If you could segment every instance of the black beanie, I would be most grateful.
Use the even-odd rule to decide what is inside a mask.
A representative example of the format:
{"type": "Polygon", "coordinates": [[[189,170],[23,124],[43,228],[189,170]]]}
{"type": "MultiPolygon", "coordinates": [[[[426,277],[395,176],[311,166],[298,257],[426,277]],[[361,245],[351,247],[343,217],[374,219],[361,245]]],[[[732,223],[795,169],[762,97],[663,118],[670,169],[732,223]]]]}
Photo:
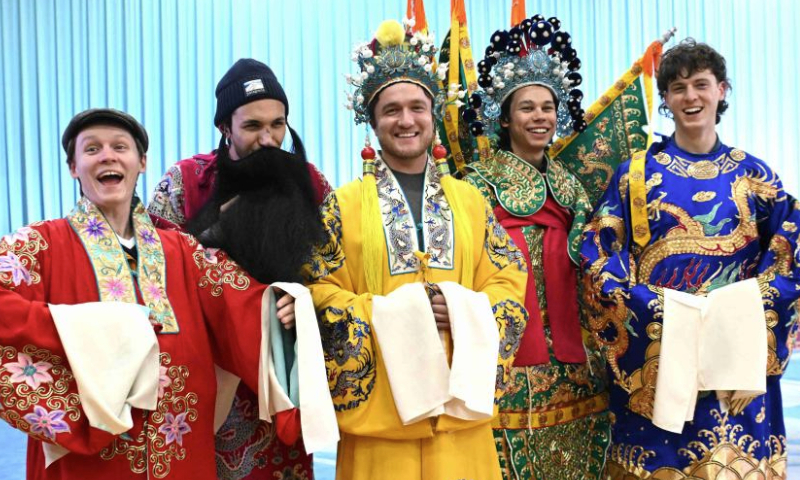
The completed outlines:
{"type": "Polygon", "coordinates": [[[283,103],[287,117],[289,108],[287,99],[283,89],[271,69],[263,63],[253,59],[239,59],[226,73],[219,82],[216,88],[217,107],[214,119],[214,123],[217,127],[239,107],[250,102],[262,99],[273,99],[283,103]]]}

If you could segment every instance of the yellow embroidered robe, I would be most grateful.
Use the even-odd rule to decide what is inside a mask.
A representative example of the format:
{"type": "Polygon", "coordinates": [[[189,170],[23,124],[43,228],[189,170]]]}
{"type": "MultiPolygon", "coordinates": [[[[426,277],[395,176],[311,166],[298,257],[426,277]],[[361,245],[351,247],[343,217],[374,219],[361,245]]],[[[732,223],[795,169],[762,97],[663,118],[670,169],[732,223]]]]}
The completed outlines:
{"type": "MultiPolygon", "coordinates": [[[[422,205],[423,250],[430,256],[422,269],[413,220],[402,192],[389,170],[379,161],[375,172],[386,243],[382,255],[382,292],[368,292],[362,261],[361,200],[363,183],[358,179],[329,195],[321,208],[328,242],[315,253],[309,266],[310,287],[319,318],[329,382],[342,436],[338,452],[337,479],[422,480],[501,479],[489,418],[482,421],[467,421],[444,415],[403,425],[395,405],[382,353],[373,329],[373,298],[391,293],[399,287],[414,282],[462,282],[461,256],[462,240],[457,236],[449,205],[435,167],[429,161],[422,205]]],[[[496,399],[509,379],[510,369],[528,315],[523,308],[526,273],[522,257],[475,188],[463,182],[454,182],[460,203],[467,211],[473,238],[473,283],[464,287],[488,295],[500,335],[500,349],[497,361],[496,399]]]]}

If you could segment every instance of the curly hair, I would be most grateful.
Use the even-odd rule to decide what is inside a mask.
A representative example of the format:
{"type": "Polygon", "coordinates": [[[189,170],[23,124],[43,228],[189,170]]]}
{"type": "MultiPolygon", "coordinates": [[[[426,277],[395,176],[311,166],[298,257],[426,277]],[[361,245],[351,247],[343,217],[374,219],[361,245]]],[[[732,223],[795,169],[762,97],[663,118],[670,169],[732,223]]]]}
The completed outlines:
{"type": "MultiPolygon", "coordinates": [[[[709,70],[720,83],[724,82],[725,91],[728,92],[732,89],[730,80],[727,76],[726,62],[723,56],[710,46],[704,43],[698,43],[691,37],[685,39],[675,46],[669,49],[663,54],[659,68],[656,74],[657,86],[662,101],[659,107],[659,113],[667,117],[672,118],[671,112],[666,104],[665,98],[670,84],[679,77],[685,79],[700,71],[709,70]]],[[[723,98],[718,104],[716,115],[716,123],[720,122],[721,116],[730,105],[723,98]]]]}

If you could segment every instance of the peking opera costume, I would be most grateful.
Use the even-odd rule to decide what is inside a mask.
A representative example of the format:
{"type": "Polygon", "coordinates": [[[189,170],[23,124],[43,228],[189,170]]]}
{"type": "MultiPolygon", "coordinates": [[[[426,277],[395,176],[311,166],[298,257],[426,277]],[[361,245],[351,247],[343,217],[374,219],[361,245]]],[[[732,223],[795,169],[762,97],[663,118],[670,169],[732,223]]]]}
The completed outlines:
{"type": "MultiPolygon", "coordinates": [[[[611,418],[609,414],[604,360],[594,339],[589,335],[586,311],[579,303],[580,282],[579,251],[583,227],[591,213],[592,204],[578,178],[559,160],[544,154],[544,172],[498,144],[486,155],[467,164],[465,180],[478,188],[490,204],[500,224],[520,247],[528,267],[525,305],[529,318],[508,382],[503,384],[499,415],[493,420],[493,432],[504,479],[601,479],[610,440],[611,418]]],[[[560,29],[560,20],[536,15],[507,31],[501,30],[493,34],[484,59],[478,63],[478,81],[483,89],[469,98],[469,108],[462,114],[475,137],[498,130],[502,103],[509,103],[517,90],[532,85],[544,87],[553,94],[557,107],[556,132],[561,138],[587,128],[582,119],[579,66],[574,49],[569,44],[569,34],[560,29]]]]}
{"type": "MultiPolygon", "coordinates": [[[[288,392],[275,387],[277,367],[268,348],[270,320],[274,325],[274,297],[270,289],[251,278],[220,250],[204,248],[190,235],[156,229],[138,198],[133,198],[132,217],[136,255],[121,247],[111,227],[97,207],[84,197],[66,218],[35,223],[0,239],[0,418],[28,435],[28,479],[215,479],[214,432],[220,412],[214,412],[218,389],[214,363],[241,378],[258,395],[263,419],[292,407],[288,392]]],[[[335,417],[328,398],[330,432],[322,433],[326,443],[336,440],[335,417]]],[[[307,305],[312,328],[315,321],[309,295],[296,302],[307,305]]],[[[324,426],[326,415],[315,415],[314,422],[324,426]]],[[[325,412],[325,394],[315,396],[325,412]]],[[[311,397],[301,386],[300,395],[311,397]]],[[[319,369],[324,373],[320,352],[319,369]]]]}
{"type": "MultiPolygon", "coordinates": [[[[314,255],[309,266],[310,288],[319,319],[330,387],[342,437],[338,449],[337,479],[501,479],[490,424],[495,411],[496,382],[507,383],[510,366],[527,319],[523,304],[525,269],[520,253],[502,229],[476,189],[451,177],[440,144],[428,158],[422,193],[422,220],[418,236],[405,194],[391,170],[371,147],[364,148],[364,176],[338,189],[323,202],[322,213],[328,240],[314,255]],[[451,325],[450,332],[437,332],[426,288],[439,287],[447,300],[451,325]]],[[[352,101],[357,123],[368,123],[367,105],[372,96],[396,81],[412,82],[424,88],[434,100],[435,114],[445,97],[437,85],[433,41],[422,33],[406,34],[396,21],[394,40],[384,39],[388,21],[379,28],[376,41],[359,46],[353,56],[361,67],[352,101]]]]}
{"type": "Polygon", "coordinates": [[[587,227],[581,252],[587,302],[593,308],[592,329],[605,350],[614,381],[610,387],[612,411],[616,417],[608,468],[611,479],[778,479],[786,476],[787,444],[781,401],[780,378],[788,363],[797,326],[796,304],[800,295],[800,267],[797,254],[800,204],[784,190],[780,179],[766,163],[741,150],[719,143],[708,154],[693,154],[679,148],[673,137],[654,144],[619,167],[587,227]]]}

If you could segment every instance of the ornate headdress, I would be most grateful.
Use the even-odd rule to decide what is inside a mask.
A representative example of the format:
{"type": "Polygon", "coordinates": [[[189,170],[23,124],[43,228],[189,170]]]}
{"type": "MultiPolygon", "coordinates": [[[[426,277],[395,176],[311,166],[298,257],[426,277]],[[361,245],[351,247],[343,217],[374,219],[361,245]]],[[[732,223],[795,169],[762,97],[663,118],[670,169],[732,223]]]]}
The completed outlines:
{"type": "Polygon", "coordinates": [[[437,50],[434,44],[433,35],[427,35],[421,32],[412,33],[395,20],[386,20],[379,26],[372,41],[356,45],[351,58],[361,68],[358,74],[346,75],[346,81],[356,88],[352,94],[348,93],[346,108],[354,110],[356,124],[369,123],[369,106],[383,89],[395,83],[406,82],[417,84],[430,94],[434,102],[434,113],[440,115],[442,105],[453,92],[444,93],[438,84],[446,77],[447,64],[436,65],[435,55],[437,50]]]}
{"type": "Polygon", "coordinates": [[[475,136],[482,135],[488,126],[493,126],[499,121],[502,104],[517,90],[528,85],[538,85],[548,88],[558,101],[557,120],[557,134],[562,138],[576,131],[581,132],[587,127],[583,117],[585,113],[580,104],[584,94],[576,87],[581,84],[582,78],[578,71],[581,65],[575,50],[571,45],[571,36],[566,32],[560,30],[561,22],[555,17],[546,20],[540,15],[535,15],[507,31],[499,30],[492,35],[483,60],[478,63],[478,83],[484,91],[474,93],[469,100],[469,107],[462,112],[464,120],[469,124],[471,133],[475,136]]]}
{"type": "MultiPolygon", "coordinates": [[[[435,57],[436,51],[433,36],[418,32],[412,34],[397,21],[389,20],[380,24],[373,41],[356,46],[351,59],[360,66],[360,74],[346,76],[347,81],[356,88],[354,94],[348,94],[347,108],[354,110],[356,124],[369,122],[369,106],[383,89],[400,82],[414,83],[427,91],[433,99],[433,114],[440,118],[446,106],[452,102],[461,105],[460,99],[466,94],[455,84],[445,91],[438,85],[447,75],[447,63],[436,66],[435,57]]],[[[362,264],[368,291],[383,294],[383,272],[384,264],[381,260],[385,243],[375,175],[376,153],[369,143],[369,136],[361,153],[363,161],[363,175],[361,189],[362,264]]],[[[452,213],[458,238],[462,240],[461,254],[462,284],[471,286],[473,278],[472,237],[468,212],[462,204],[457,190],[461,184],[449,174],[446,158],[447,153],[437,135],[431,152],[440,175],[440,181],[452,213]]],[[[404,20],[407,26],[413,26],[413,20],[404,20]]]]}

